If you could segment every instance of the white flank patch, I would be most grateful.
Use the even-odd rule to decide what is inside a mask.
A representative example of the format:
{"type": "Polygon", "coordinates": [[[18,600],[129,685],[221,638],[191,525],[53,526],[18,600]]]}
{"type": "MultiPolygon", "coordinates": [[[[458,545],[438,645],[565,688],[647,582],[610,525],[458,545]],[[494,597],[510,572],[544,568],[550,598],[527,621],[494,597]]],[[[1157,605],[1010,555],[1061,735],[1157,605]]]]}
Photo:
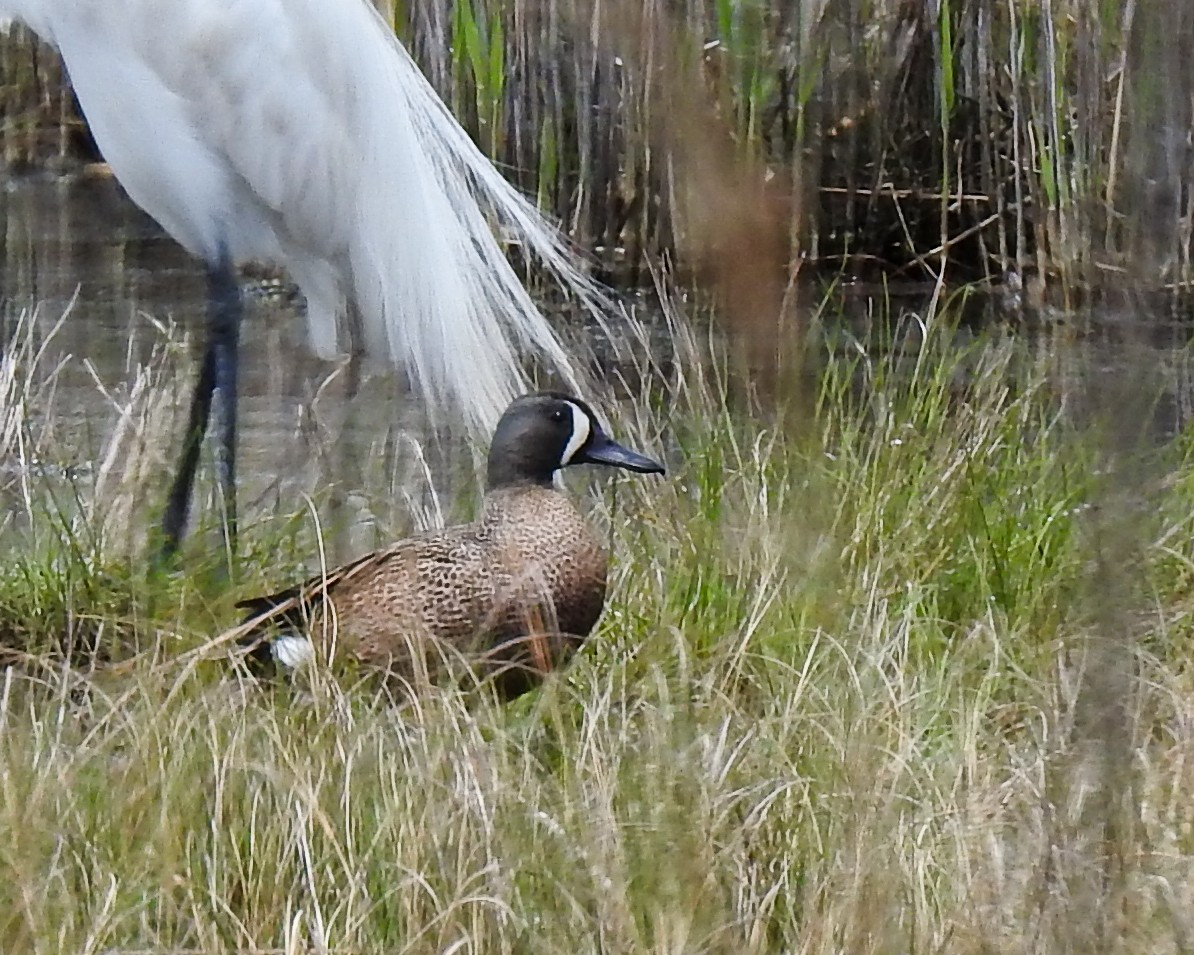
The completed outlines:
{"type": "Polygon", "coordinates": [[[291,634],[285,634],[277,637],[271,644],[271,649],[274,659],[285,668],[293,670],[312,660],[314,656],[314,650],[311,642],[308,638],[291,634]]]}
{"type": "Polygon", "coordinates": [[[571,410],[572,416],[572,434],[564,450],[561,460],[561,467],[569,465],[575,455],[588,441],[591,433],[591,425],[588,415],[577,405],[571,402],[566,402],[571,410]]]}

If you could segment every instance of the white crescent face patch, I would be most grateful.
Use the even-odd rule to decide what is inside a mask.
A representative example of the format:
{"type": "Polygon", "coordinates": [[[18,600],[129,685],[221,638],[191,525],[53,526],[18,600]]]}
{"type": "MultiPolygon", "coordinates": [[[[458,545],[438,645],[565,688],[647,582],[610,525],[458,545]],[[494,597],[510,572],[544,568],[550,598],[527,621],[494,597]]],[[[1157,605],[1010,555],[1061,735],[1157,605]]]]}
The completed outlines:
{"type": "Polygon", "coordinates": [[[560,465],[562,467],[569,465],[574,457],[590,438],[592,429],[590,419],[583,409],[572,402],[565,402],[571,410],[572,418],[572,433],[562,455],[560,465]]]}

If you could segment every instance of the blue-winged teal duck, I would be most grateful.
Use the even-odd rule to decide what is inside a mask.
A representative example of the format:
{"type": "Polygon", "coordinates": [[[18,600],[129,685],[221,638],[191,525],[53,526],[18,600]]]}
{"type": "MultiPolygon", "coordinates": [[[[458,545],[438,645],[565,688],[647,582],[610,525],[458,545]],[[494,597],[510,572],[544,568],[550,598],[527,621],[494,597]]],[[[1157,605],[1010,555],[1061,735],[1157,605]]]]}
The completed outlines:
{"type": "Polygon", "coordinates": [[[665,473],[660,463],[617,444],[607,436],[589,406],[577,398],[549,391],[516,398],[498,423],[489,452],[486,492],[480,517],[473,523],[420,533],[293,588],[238,604],[248,612],[238,634],[257,662],[294,668],[313,654],[313,642],[331,638],[356,659],[416,687],[440,676],[446,658],[466,660],[477,676],[493,679],[500,694],[509,698],[531,689],[551,670],[564,663],[593,629],[605,604],[608,555],[572,501],[552,484],[555,471],[576,464],[599,464],[644,473],[665,473]]]}

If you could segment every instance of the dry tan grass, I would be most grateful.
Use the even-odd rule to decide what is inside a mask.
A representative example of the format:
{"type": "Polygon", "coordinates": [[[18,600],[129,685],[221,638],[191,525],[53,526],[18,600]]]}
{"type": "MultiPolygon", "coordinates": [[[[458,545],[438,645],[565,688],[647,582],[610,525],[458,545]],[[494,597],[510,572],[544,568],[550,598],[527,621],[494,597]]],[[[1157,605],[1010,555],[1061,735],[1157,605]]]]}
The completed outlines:
{"type": "MultiPolygon", "coordinates": [[[[620,482],[591,501],[615,548],[613,597],[600,632],[569,672],[512,708],[444,690],[396,709],[344,673],[319,670],[302,693],[242,685],[222,652],[196,657],[232,598],[199,578],[106,580],[105,552],[20,553],[0,585],[0,604],[46,580],[90,581],[62,597],[73,614],[96,613],[89,594],[131,593],[135,607],[104,618],[138,643],[120,667],[78,671],[42,655],[4,672],[0,699],[0,947],[5,951],[284,952],[1181,952],[1190,949],[1194,812],[1187,799],[1193,718],[1188,668],[1193,483],[1179,453],[1163,459],[1164,481],[1136,481],[1114,509],[1106,442],[1076,424],[1055,386],[1057,363],[1026,361],[1018,343],[994,338],[967,355],[930,333],[916,359],[856,355],[830,360],[811,428],[728,405],[715,349],[672,312],[677,365],[666,388],[650,373],[638,398],[615,406],[615,430],[643,448],[665,448],[672,471],[667,482],[620,482]],[[971,372],[967,391],[955,388],[959,366],[971,372]]],[[[135,454],[112,452],[74,526],[104,525],[142,471],[135,454]]],[[[166,381],[155,364],[120,398],[112,447],[134,448],[166,381]]],[[[272,559],[295,533],[293,522],[250,545],[244,589],[279,583],[272,559]]],[[[21,396],[44,396],[50,368],[3,391],[21,446],[38,414],[21,396]]],[[[29,519],[45,541],[57,517],[39,511],[31,492],[29,519]]]]}

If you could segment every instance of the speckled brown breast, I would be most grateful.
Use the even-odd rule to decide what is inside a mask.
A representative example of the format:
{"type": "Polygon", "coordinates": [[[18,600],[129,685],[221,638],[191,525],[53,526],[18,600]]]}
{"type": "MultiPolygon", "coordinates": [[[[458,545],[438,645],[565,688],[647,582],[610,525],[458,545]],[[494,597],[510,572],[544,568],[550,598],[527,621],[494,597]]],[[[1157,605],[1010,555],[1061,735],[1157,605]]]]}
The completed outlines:
{"type": "Polygon", "coordinates": [[[322,634],[335,633],[338,645],[365,663],[385,667],[403,678],[420,682],[437,678],[445,656],[465,655],[475,668],[496,679],[505,695],[515,695],[534,685],[546,670],[564,663],[595,626],[604,605],[608,556],[570,499],[551,487],[521,486],[488,493],[478,522],[414,536],[349,566],[329,579],[325,604],[316,603],[308,629],[317,642],[322,634]],[[335,625],[328,626],[327,601],[332,605],[335,625]]]}

